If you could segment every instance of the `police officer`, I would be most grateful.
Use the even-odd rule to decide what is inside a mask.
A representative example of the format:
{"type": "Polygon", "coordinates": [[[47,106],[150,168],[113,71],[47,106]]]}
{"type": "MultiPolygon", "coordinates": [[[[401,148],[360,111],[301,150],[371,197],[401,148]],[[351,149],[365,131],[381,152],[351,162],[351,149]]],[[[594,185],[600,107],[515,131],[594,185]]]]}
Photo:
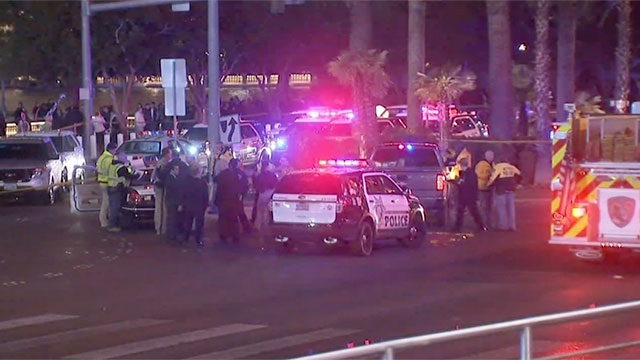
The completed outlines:
{"type": "Polygon", "coordinates": [[[478,180],[478,184],[479,198],[483,215],[484,215],[484,222],[487,227],[492,227],[493,225],[492,217],[493,207],[493,189],[487,185],[493,173],[493,168],[494,154],[492,150],[487,150],[484,155],[484,159],[480,160],[475,166],[475,170],[478,180]]]}
{"type": "Polygon", "coordinates": [[[458,187],[457,216],[454,231],[459,232],[463,223],[463,220],[465,208],[468,208],[477,226],[480,231],[487,231],[480,216],[477,206],[478,181],[474,169],[471,168],[469,158],[465,157],[460,160],[460,167],[461,169],[460,176],[457,181],[458,187]]]}
{"type": "Polygon", "coordinates": [[[489,181],[488,186],[495,185],[496,198],[495,200],[498,217],[498,224],[497,229],[504,231],[516,231],[515,214],[515,202],[516,176],[520,176],[520,170],[516,167],[508,162],[503,155],[502,161],[495,165],[493,173],[489,181]]]}
{"type": "Polygon", "coordinates": [[[137,177],[135,174],[130,168],[125,165],[126,156],[123,152],[112,163],[109,167],[108,174],[108,180],[107,184],[108,188],[109,206],[109,214],[108,218],[109,222],[109,226],[107,230],[111,232],[120,232],[121,230],[119,221],[120,219],[120,209],[125,196],[125,185],[127,180],[137,177]]]}
{"type": "Polygon", "coordinates": [[[108,221],[109,203],[108,186],[109,168],[114,161],[114,157],[117,147],[117,143],[110,142],[107,146],[105,150],[96,161],[98,182],[100,187],[102,198],[99,216],[100,223],[102,228],[106,228],[110,225],[108,221]]]}

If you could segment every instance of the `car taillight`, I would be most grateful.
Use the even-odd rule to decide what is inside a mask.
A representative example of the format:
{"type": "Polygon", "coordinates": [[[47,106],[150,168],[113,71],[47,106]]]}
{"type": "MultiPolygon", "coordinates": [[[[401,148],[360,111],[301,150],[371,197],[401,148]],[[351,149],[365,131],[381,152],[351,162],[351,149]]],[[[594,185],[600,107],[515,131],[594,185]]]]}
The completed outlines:
{"type": "Polygon", "coordinates": [[[142,197],[137,191],[133,190],[128,193],[127,202],[130,203],[137,204],[141,203],[143,199],[142,197]]]}
{"type": "Polygon", "coordinates": [[[43,174],[44,170],[44,168],[34,168],[32,174],[32,178],[35,177],[41,176],[43,174]]]}
{"type": "Polygon", "coordinates": [[[436,179],[436,187],[437,191],[444,191],[446,185],[446,179],[444,174],[437,174],[436,179]]]}

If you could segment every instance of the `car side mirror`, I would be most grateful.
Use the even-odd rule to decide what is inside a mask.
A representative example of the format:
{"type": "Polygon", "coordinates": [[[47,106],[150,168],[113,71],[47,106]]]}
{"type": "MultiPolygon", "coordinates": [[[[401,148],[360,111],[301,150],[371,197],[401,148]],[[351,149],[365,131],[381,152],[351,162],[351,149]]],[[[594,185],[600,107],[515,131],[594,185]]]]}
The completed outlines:
{"type": "Polygon", "coordinates": [[[403,193],[408,196],[409,196],[413,195],[413,191],[405,185],[406,186],[402,186],[403,193]]]}

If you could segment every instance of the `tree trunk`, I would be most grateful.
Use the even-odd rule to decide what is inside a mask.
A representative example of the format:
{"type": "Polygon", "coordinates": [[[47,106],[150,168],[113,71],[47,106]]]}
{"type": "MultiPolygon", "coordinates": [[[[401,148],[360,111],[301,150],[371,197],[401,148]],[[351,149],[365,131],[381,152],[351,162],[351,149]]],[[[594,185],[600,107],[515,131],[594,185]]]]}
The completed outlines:
{"type": "Polygon", "coordinates": [[[514,121],[513,91],[511,78],[512,66],[509,9],[508,1],[501,0],[491,1],[486,1],[488,21],[489,53],[489,78],[490,124],[492,133],[499,139],[510,139],[513,133],[514,121]]]}
{"type": "Polygon", "coordinates": [[[557,51],[557,79],[556,102],[556,122],[566,122],[568,114],[564,109],[564,103],[574,103],[575,99],[575,64],[576,32],[577,18],[575,13],[577,9],[574,1],[558,2],[558,28],[557,51]]]}
{"type": "Polygon", "coordinates": [[[407,124],[409,128],[416,130],[423,126],[421,117],[420,102],[415,93],[416,89],[417,73],[424,70],[425,60],[425,22],[426,2],[419,0],[409,0],[408,40],[408,75],[407,98],[407,124]]]}
{"type": "MultiPolygon", "coordinates": [[[[355,109],[355,136],[359,143],[360,156],[367,157],[369,153],[377,143],[378,136],[375,109],[371,99],[369,99],[365,90],[363,80],[360,79],[356,81],[352,90],[353,101],[355,109]]],[[[366,0],[352,0],[348,3],[350,10],[350,49],[354,51],[359,51],[364,52],[371,48],[372,42],[372,16],[371,1],[366,0]]]]}
{"type": "Polygon", "coordinates": [[[615,84],[614,99],[619,102],[616,107],[617,112],[622,113],[626,112],[628,106],[630,87],[630,73],[631,49],[631,37],[632,33],[631,14],[631,5],[629,0],[618,0],[616,4],[618,15],[617,29],[618,41],[615,53],[616,82],[615,84]]]}
{"type": "MultiPolygon", "coordinates": [[[[548,141],[548,135],[550,128],[550,117],[549,113],[550,107],[549,95],[550,91],[550,66],[551,62],[549,44],[549,22],[550,4],[549,0],[538,0],[535,18],[535,27],[536,31],[535,50],[534,87],[534,105],[536,118],[537,138],[543,141],[548,141]]],[[[538,144],[538,154],[535,178],[536,184],[548,184],[551,176],[551,153],[550,144],[546,143],[538,144]]]]}

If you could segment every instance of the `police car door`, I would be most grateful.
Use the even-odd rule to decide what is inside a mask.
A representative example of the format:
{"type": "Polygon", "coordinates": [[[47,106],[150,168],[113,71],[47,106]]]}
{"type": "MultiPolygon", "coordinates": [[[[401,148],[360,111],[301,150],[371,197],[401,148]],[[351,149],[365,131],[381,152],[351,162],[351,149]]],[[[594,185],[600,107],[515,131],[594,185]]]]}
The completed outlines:
{"type": "Polygon", "coordinates": [[[364,175],[365,191],[369,211],[374,217],[376,221],[376,231],[397,230],[409,227],[409,205],[406,197],[398,186],[389,178],[383,174],[376,174],[374,175],[364,175]]]}

